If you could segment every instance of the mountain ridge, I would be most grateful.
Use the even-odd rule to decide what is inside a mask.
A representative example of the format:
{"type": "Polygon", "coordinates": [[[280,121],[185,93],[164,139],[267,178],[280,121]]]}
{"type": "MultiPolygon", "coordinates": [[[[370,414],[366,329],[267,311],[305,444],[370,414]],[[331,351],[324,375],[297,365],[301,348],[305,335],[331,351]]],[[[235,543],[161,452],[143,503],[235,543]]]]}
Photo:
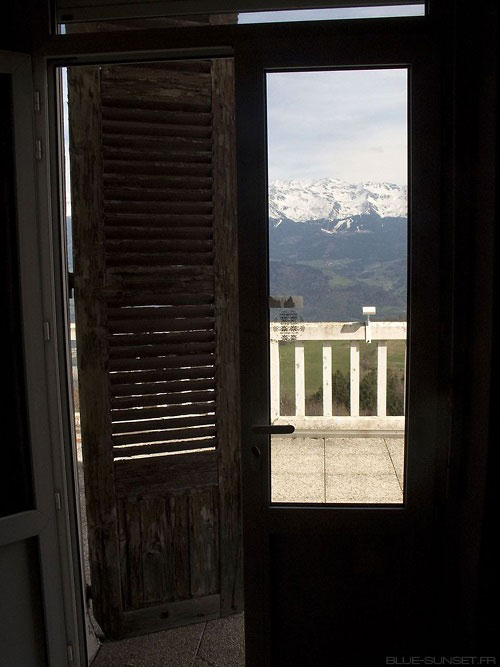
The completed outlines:
{"type": "Polygon", "coordinates": [[[279,180],[272,181],[269,186],[269,217],[276,227],[285,220],[298,223],[321,222],[325,225],[323,231],[332,234],[347,231],[362,231],[359,227],[351,229],[353,218],[407,218],[407,186],[393,183],[369,181],[358,183],[352,183],[332,178],[279,180]]]}
{"type": "Polygon", "coordinates": [[[407,187],[392,183],[378,182],[348,183],[339,179],[324,178],[311,180],[272,181],[269,188],[269,274],[271,294],[293,294],[302,296],[304,305],[300,312],[305,321],[347,321],[360,318],[363,305],[376,305],[377,319],[406,320],[407,242],[407,187]]]}

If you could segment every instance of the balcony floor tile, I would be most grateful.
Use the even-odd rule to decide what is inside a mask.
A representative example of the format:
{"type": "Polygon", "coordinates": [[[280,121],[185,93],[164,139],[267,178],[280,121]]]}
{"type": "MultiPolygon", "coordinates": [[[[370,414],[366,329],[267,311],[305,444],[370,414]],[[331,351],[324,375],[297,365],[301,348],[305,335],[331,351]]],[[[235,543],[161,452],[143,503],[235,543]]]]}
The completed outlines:
{"type": "Polygon", "coordinates": [[[323,474],[324,468],[324,438],[273,438],[271,442],[271,463],[273,474],[290,473],[290,474],[301,473],[314,473],[323,474]]]}
{"type": "Polygon", "coordinates": [[[351,503],[401,503],[403,499],[401,489],[396,477],[393,472],[392,474],[374,474],[326,475],[326,502],[351,503]]]}
{"type": "Polygon", "coordinates": [[[402,488],[404,476],[404,439],[400,438],[387,438],[385,442],[395,470],[399,482],[402,488]]]}
{"type": "Polygon", "coordinates": [[[290,473],[284,472],[278,473],[274,473],[272,477],[272,490],[271,494],[273,502],[300,502],[321,503],[325,502],[325,477],[322,471],[315,473],[302,473],[298,472],[290,473]]]}
{"type": "Polygon", "coordinates": [[[273,437],[271,446],[272,480],[272,502],[278,502],[402,503],[404,444],[403,438],[355,437],[300,437],[291,438],[273,437]]]}
{"type": "Polygon", "coordinates": [[[368,438],[364,437],[351,438],[345,437],[332,437],[325,439],[326,451],[327,457],[335,453],[348,454],[387,454],[387,450],[383,438],[373,437],[368,438]]]}

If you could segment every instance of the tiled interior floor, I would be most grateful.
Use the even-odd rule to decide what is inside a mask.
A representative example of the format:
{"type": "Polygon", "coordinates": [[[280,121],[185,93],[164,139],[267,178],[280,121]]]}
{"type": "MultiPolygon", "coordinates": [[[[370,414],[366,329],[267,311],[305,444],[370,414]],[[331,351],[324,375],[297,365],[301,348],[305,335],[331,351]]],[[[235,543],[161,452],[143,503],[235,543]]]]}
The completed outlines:
{"type": "Polygon", "coordinates": [[[385,503],[402,503],[403,497],[404,438],[370,437],[273,437],[271,447],[271,474],[272,502],[385,503]]]}
{"type": "Polygon", "coordinates": [[[120,641],[104,641],[91,667],[244,667],[244,630],[243,613],[233,616],[191,625],[120,641]]]}

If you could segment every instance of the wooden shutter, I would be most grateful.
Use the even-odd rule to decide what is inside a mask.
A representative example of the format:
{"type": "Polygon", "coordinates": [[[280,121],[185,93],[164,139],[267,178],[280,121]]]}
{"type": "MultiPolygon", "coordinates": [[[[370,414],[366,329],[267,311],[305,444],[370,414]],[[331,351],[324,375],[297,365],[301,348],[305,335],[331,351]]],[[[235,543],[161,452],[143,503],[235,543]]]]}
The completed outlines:
{"type": "Polygon", "coordinates": [[[79,385],[93,598],[96,616],[108,636],[123,636],[230,614],[241,609],[241,556],[236,308],[236,245],[232,61],[219,60],[76,68],[69,70],[70,131],[79,385]]]}

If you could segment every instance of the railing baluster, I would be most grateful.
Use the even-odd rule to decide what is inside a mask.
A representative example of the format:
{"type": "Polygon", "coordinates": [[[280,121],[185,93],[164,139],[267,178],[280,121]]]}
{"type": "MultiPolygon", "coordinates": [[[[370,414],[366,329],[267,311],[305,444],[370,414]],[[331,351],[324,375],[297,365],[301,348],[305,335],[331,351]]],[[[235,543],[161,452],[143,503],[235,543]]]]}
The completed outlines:
{"type": "Polygon", "coordinates": [[[295,392],[296,416],[305,416],[305,371],[304,350],[304,346],[302,342],[295,342],[295,392]]]}
{"type": "Polygon", "coordinates": [[[403,386],[403,415],[406,415],[406,385],[407,373],[406,375],[407,367],[407,343],[405,343],[404,348],[404,365],[403,386]]]}
{"type": "Polygon", "coordinates": [[[279,340],[271,340],[270,345],[270,359],[271,381],[271,422],[279,418],[280,414],[280,370],[279,347],[279,340]]]}
{"type": "Polygon", "coordinates": [[[359,362],[360,358],[359,351],[359,344],[356,342],[352,342],[350,346],[350,416],[355,417],[359,417],[359,397],[360,375],[360,366],[359,362]]]}
{"type": "Polygon", "coordinates": [[[332,350],[331,345],[323,344],[323,416],[332,416],[332,350]]]}
{"type": "Polygon", "coordinates": [[[377,417],[386,417],[387,403],[387,341],[379,341],[377,351],[377,417]]]}

